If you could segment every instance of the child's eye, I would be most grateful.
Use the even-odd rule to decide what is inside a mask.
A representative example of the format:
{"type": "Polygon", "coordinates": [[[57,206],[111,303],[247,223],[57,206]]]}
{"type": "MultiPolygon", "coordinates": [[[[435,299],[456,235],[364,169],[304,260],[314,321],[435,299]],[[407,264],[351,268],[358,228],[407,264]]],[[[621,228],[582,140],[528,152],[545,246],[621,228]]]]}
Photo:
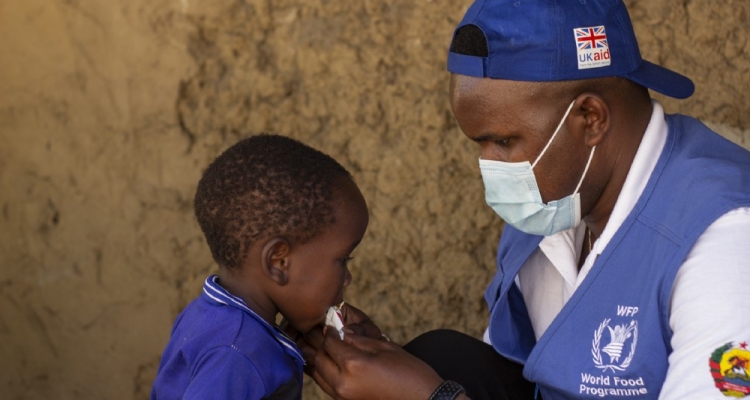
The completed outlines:
{"type": "Polygon", "coordinates": [[[348,262],[352,260],[354,258],[352,257],[345,257],[347,258],[340,259],[340,261],[342,264],[342,266],[347,266],[348,262]]]}

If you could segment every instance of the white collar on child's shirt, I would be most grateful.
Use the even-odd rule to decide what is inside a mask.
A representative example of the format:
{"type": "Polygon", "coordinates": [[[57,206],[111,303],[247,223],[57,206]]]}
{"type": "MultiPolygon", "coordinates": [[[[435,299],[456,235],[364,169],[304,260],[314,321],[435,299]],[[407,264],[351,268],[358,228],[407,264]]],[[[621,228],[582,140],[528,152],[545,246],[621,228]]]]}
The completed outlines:
{"type": "Polygon", "coordinates": [[[301,353],[296,344],[287,334],[277,327],[270,324],[248,307],[247,303],[241,298],[230,293],[218,284],[218,275],[211,275],[204,281],[203,293],[212,300],[218,303],[240,309],[244,311],[265,326],[277,341],[300,360],[305,365],[304,358],[301,353]]]}

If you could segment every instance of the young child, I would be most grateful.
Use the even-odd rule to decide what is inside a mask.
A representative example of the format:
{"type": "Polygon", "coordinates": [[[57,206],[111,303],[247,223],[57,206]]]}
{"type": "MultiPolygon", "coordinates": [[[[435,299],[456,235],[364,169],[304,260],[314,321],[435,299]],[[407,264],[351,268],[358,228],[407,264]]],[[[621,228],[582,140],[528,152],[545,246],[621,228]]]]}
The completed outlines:
{"type": "Polygon", "coordinates": [[[365,200],[348,172],[332,158],[295,140],[281,136],[264,134],[245,139],[229,148],[208,167],[198,185],[194,203],[196,217],[220,271],[206,279],[201,296],[188,305],[175,322],[169,342],[163,354],[151,394],[151,400],[195,399],[299,399],[301,395],[303,358],[295,343],[276,324],[277,314],[281,314],[291,327],[300,332],[305,332],[322,323],[329,307],[342,303],[344,290],[352,279],[346,263],[365,233],[369,217],[365,200]]]}

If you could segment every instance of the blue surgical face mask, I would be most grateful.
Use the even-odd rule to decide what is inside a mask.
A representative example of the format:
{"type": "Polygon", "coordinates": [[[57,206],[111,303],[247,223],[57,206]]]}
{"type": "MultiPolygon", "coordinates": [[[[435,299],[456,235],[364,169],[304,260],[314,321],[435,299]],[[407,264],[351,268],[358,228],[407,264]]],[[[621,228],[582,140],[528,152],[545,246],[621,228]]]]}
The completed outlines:
{"type": "Polygon", "coordinates": [[[528,161],[513,163],[480,159],[479,164],[482,177],[484,182],[486,202],[504,221],[520,231],[530,234],[547,236],[577,226],[581,219],[580,196],[578,192],[587,172],[594,154],[595,146],[591,150],[590,155],[582,176],[573,194],[558,200],[544,204],[533,170],[560,130],[574,103],[571,103],[552,136],[532,165],[528,161]]]}

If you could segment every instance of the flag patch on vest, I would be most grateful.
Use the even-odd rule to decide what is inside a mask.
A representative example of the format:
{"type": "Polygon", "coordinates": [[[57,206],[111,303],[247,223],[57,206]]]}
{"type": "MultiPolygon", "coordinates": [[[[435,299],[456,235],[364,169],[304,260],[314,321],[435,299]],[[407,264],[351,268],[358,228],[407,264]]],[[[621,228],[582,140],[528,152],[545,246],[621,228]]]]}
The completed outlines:
{"type": "Polygon", "coordinates": [[[711,355],[709,362],[710,371],[716,386],[726,397],[740,398],[750,395],[750,350],[748,350],[748,343],[744,341],[739,343],[735,346],[734,342],[730,342],[716,349],[711,355]]]}

